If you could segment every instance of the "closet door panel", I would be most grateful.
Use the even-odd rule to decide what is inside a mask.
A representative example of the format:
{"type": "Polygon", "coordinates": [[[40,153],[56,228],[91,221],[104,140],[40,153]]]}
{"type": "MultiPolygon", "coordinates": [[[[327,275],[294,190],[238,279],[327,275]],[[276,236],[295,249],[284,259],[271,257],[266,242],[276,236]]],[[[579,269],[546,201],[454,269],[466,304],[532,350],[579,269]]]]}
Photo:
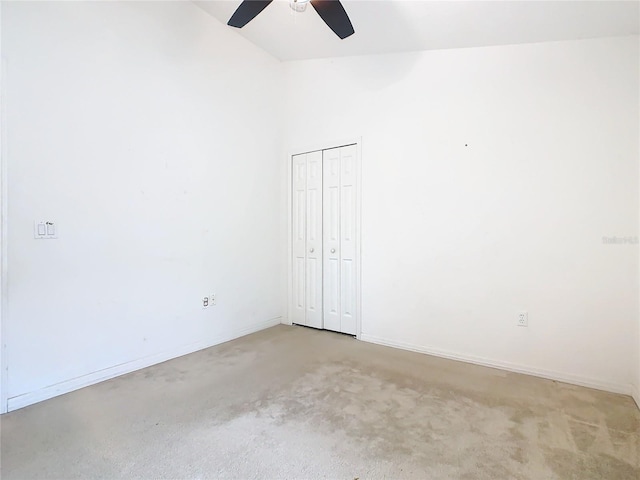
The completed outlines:
{"type": "Polygon", "coordinates": [[[306,264],[306,325],[318,328],[323,328],[322,304],[323,300],[323,253],[322,249],[323,233],[323,197],[322,182],[323,178],[322,159],[322,151],[307,153],[307,161],[306,168],[307,172],[306,191],[306,264]]]}
{"type": "Polygon", "coordinates": [[[356,281],[358,277],[356,266],[356,242],[357,214],[356,207],[357,203],[356,162],[356,146],[352,145],[340,148],[340,196],[341,200],[340,211],[340,272],[341,324],[340,331],[344,333],[356,334],[357,314],[356,310],[357,288],[356,281]]]}
{"type": "Polygon", "coordinates": [[[295,155],[292,161],[292,246],[293,253],[292,266],[292,323],[306,325],[305,313],[306,307],[305,292],[306,274],[305,276],[306,251],[306,155],[295,155]]]}
{"type": "Polygon", "coordinates": [[[340,149],[323,150],[323,227],[324,231],[323,242],[324,268],[323,282],[324,288],[324,328],[329,330],[340,331],[341,322],[340,291],[340,156],[340,149]]]}

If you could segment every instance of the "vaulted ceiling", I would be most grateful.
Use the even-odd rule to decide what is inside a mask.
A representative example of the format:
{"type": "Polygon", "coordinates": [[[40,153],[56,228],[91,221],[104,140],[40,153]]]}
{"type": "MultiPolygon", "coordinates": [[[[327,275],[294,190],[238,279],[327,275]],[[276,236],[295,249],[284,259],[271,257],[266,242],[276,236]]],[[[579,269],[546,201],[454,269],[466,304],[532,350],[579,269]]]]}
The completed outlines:
{"type": "MultiPolygon", "coordinates": [[[[342,41],[330,31],[311,7],[301,13],[296,13],[288,6],[288,0],[276,0],[251,22],[236,32],[282,61],[290,60],[437,49],[514,44],[636,34],[640,32],[640,1],[491,1],[341,0],[357,33],[342,41]]],[[[219,0],[215,1],[195,1],[197,5],[225,24],[240,3],[240,0],[219,0]]]]}

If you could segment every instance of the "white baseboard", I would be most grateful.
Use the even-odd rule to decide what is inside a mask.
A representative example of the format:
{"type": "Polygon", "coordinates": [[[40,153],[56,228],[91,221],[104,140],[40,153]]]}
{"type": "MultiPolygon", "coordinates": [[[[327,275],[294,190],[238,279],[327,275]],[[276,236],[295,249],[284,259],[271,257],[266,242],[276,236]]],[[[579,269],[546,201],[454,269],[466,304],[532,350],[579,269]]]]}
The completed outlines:
{"type": "Polygon", "coordinates": [[[111,367],[65,381],[31,392],[19,395],[8,399],[8,412],[42,401],[122,375],[210,347],[277,325],[281,324],[281,317],[276,317],[271,319],[248,326],[244,328],[224,333],[206,341],[193,343],[160,353],[111,367]]]}
{"type": "MultiPolygon", "coordinates": [[[[393,341],[370,335],[362,334],[360,338],[363,341],[445,358],[474,364],[543,378],[620,394],[633,395],[633,387],[629,385],[613,383],[579,376],[529,367],[508,362],[498,361],[480,357],[442,350],[436,348],[393,341]]],[[[636,392],[634,398],[640,407],[638,392],[636,392]]]]}

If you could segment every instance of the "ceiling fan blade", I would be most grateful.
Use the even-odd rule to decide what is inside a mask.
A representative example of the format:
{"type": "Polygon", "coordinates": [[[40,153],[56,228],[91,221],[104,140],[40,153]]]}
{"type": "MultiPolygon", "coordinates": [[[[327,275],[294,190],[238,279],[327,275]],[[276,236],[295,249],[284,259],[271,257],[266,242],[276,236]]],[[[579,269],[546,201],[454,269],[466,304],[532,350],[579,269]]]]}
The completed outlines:
{"type": "Polygon", "coordinates": [[[345,10],[339,0],[311,0],[311,4],[323,20],[335,34],[342,39],[346,38],[354,33],[354,30],[350,20],[345,10]]]}
{"type": "Polygon", "coordinates": [[[227,25],[235,27],[241,28],[254,18],[272,2],[272,0],[244,0],[239,6],[229,20],[227,25]]]}

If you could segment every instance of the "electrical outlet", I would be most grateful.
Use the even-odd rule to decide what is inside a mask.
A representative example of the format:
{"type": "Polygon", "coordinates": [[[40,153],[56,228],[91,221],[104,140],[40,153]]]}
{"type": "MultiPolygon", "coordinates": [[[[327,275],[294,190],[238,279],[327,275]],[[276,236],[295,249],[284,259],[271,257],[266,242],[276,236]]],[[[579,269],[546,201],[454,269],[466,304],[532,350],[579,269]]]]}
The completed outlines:
{"type": "Polygon", "coordinates": [[[214,292],[210,297],[210,304],[212,305],[216,305],[216,295],[214,292]]]}
{"type": "Polygon", "coordinates": [[[517,325],[520,326],[527,327],[528,325],[528,312],[524,311],[522,311],[518,313],[517,325]]]}
{"type": "Polygon", "coordinates": [[[203,302],[203,308],[207,308],[209,305],[209,298],[207,297],[203,297],[202,304],[203,302]]]}

